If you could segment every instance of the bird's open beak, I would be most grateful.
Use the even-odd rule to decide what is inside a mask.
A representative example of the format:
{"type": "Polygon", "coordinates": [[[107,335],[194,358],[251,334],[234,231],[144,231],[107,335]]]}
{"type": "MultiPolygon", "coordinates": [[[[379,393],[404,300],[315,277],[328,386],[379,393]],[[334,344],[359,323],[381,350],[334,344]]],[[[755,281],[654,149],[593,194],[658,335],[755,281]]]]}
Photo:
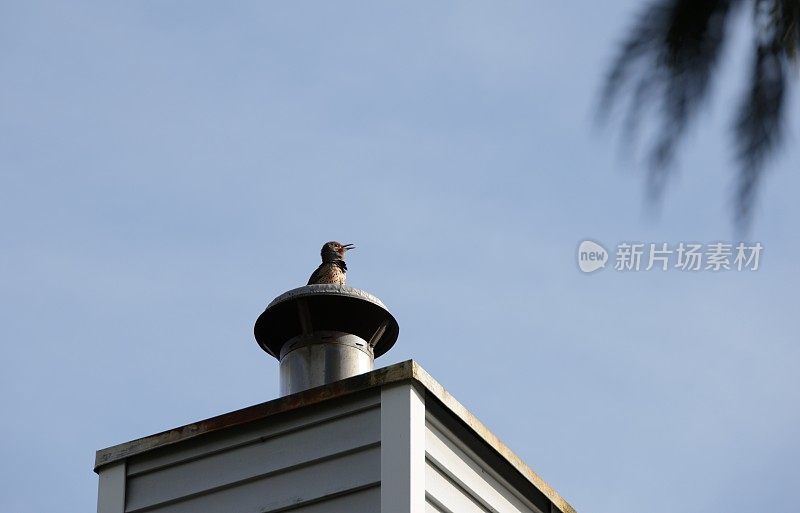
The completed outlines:
{"type": "Polygon", "coordinates": [[[355,249],[355,246],[352,244],[344,244],[341,248],[345,251],[353,249],[355,249]]]}

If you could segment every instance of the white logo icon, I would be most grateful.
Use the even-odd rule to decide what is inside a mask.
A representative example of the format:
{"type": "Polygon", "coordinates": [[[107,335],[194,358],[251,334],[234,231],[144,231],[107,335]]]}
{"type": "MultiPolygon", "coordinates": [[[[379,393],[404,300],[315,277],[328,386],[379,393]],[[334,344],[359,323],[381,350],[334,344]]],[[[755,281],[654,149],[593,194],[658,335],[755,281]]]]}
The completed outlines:
{"type": "Polygon", "coordinates": [[[585,273],[590,273],[604,267],[608,259],[608,252],[599,244],[589,240],[585,240],[580,243],[578,250],[578,265],[581,271],[585,273]]]}

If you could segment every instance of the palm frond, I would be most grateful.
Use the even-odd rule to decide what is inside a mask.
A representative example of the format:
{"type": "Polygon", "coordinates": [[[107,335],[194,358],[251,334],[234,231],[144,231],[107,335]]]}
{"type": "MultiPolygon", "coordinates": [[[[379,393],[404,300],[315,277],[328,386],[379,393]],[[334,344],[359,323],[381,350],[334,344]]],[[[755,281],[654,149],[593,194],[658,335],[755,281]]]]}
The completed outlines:
{"type": "Polygon", "coordinates": [[[637,20],[627,39],[623,42],[606,79],[601,99],[601,114],[606,115],[628,87],[634,91],[629,103],[624,132],[629,138],[636,132],[641,112],[656,100],[661,108],[661,126],[650,152],[650,192],[656,196],[660,194],[677,144],[700,104],[706,99],[710,81],[717,64],[725,38],[727,22],[733,8],[740,0],[658,0],[646,7],[637,20]]]}
{"type": "Polygon", "coordinates": [[[774,151],[781,141],[783,130],[783,115],[791,61],[796,59],[800,42],[800,3],[796,0],[757,0],[755,4],[755,47],[748,88],[742,98],[734,128],[734,136],[740,170],[736,202],[736,218],[739,225],[744,226],[749,221],[758,184],[763,173],[766,160],[774,151]]]}

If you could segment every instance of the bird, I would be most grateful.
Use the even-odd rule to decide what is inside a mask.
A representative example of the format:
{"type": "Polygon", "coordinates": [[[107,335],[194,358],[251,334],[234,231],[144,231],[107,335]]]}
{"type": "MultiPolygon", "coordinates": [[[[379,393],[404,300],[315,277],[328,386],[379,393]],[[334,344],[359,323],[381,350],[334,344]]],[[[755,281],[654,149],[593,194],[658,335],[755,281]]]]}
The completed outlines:
{"type": "Polygon", "coordinates": [[[317,284],[328,284],[345,285],[347,267],[344,258],[347,251],[356,248],[351,244],[342,244],[335,241],[331,241],[326,243],[322,246],[321,253],[322,262],[309,278],[308,285],[317,284]]]}

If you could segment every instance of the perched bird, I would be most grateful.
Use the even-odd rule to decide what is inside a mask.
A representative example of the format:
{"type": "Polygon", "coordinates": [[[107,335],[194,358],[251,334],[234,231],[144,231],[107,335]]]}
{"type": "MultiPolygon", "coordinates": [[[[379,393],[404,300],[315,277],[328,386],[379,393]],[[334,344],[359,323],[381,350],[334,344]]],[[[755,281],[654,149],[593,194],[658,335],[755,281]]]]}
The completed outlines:
{"type": "Polygon", "coordinates": [[[336,241],[332,241],[324,244],[321,250],[322,263],[312,274],[308,281],[308,285],[315,284],[331,284],[344,285],[346,280],[346,275],[347,267],[344,260],[346,251],[354,248],[353,244],[342,244],[336,241]]]}

